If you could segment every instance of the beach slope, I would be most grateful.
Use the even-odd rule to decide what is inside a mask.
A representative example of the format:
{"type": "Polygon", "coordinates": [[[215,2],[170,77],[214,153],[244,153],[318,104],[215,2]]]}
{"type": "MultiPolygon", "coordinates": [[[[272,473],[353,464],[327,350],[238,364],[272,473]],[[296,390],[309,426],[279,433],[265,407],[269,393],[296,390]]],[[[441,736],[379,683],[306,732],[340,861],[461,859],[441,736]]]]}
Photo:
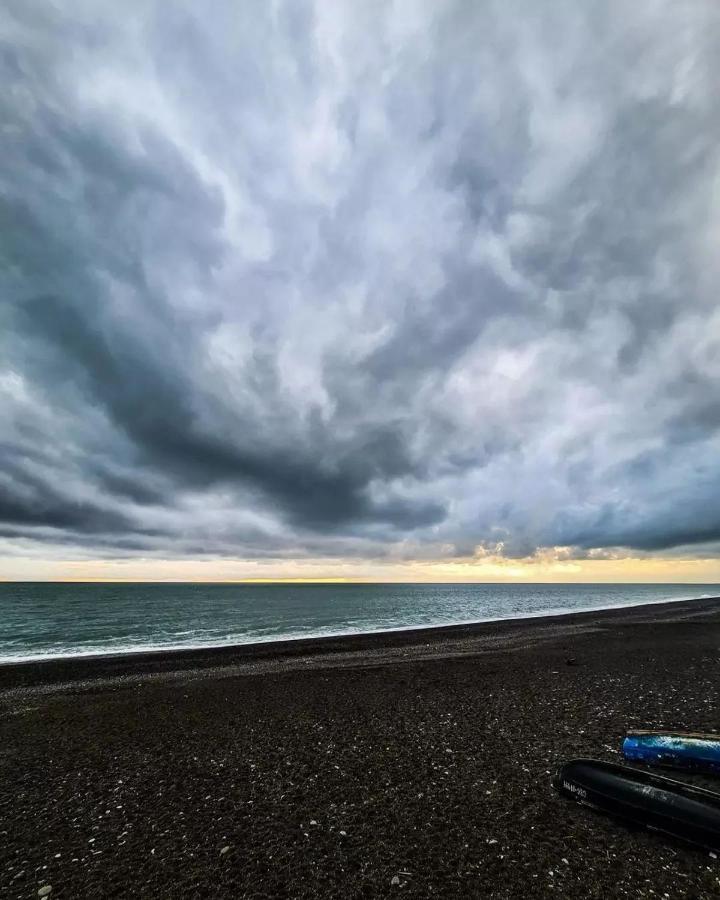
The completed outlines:
{"type": "Polygon", "coordinates": [[[720,897],[720,862],[709,855],[627,827],[557,797],[550,778],[561,761],[583,755],[616,761],[626,727],[719,730],[720,600],[706,600],[542,619],[259,646],[0,666],[0,897],[28,899],[50,884],[52,898],[117,897],[638,897],[720,897]]]}

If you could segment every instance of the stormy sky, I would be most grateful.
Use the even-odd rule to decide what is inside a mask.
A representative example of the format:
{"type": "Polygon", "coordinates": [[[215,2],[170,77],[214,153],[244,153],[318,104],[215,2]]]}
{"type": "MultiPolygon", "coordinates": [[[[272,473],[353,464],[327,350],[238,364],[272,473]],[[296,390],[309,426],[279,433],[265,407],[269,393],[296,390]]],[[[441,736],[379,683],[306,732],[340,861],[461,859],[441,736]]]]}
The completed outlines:
{"type": "Polygon", "coordinates": [[[628,553],[720,557],[720,5],[714,0],[427,2],[238,2],[74,0],[4,0],[0,15],[0,553],[3,557],[215,559],[453,559],[488,553],[515,560],[558,547],[568,559],[628,553]]]}

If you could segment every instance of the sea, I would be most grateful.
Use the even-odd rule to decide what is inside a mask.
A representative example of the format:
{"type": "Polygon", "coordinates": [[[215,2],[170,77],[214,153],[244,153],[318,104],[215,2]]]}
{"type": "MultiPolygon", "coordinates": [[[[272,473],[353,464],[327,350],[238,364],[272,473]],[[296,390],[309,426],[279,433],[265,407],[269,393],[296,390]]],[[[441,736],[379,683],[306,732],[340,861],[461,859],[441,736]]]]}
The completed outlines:
{"type": "Polygon", "coordinates": [[[149,583],[5,583],[0,583],[0,663],[58,657],[204,647],[417,628],[546,615],[720,596],[719,584],[511,584],[283,583],[263,584],[149,583]]]}

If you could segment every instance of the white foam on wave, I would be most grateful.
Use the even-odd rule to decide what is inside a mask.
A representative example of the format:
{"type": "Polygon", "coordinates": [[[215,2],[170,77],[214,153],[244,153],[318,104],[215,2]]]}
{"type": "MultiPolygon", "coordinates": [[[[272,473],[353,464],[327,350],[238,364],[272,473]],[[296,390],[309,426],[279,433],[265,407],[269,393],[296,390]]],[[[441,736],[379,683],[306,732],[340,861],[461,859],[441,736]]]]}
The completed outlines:
{"type": "Polygon", "coordinates": [[[15,654],[5,655],[0,658],[0,665],[61,659],[72,659],[163,652],[216,649],[227,647],[252,645],[338,637],[374,635],[439,628],[448,628],[496,622],[521,621],[527,619],[566,616],[587,613],[685,602],[703,599],[715,599],[714,595],[702,594],[646,600],[636,599],[632,601],[570,608],[562,607],[540,610],[519,614],[492,616],[467,620],[435,620],[413,624],[396,623],[388,627],[360,629],[351,627],[340,629],[321,629],[298,633],[297,631],[267,635],[247,634],[233,635],[222,641],[171,643],[138,644],[116,647],[106,645],[80,650],[70,647],[34,654],[15,654]]]}

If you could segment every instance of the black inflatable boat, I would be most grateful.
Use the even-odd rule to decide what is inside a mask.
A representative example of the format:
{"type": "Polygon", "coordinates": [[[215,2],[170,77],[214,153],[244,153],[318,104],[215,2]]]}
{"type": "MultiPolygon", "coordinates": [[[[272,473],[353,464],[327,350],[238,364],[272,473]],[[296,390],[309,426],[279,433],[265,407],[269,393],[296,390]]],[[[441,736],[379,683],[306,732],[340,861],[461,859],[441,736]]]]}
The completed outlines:
{"type": "Polygon", "coordinates": [[[555,784],[560,793],[581,803],[601,810],[629,822],[655,830],[712,850],[720,850],[720,794],[690,785],[646,771],[641,771],[625,766],[588,759],[575,759],[563,765],[556,775],[555,784]]]}

